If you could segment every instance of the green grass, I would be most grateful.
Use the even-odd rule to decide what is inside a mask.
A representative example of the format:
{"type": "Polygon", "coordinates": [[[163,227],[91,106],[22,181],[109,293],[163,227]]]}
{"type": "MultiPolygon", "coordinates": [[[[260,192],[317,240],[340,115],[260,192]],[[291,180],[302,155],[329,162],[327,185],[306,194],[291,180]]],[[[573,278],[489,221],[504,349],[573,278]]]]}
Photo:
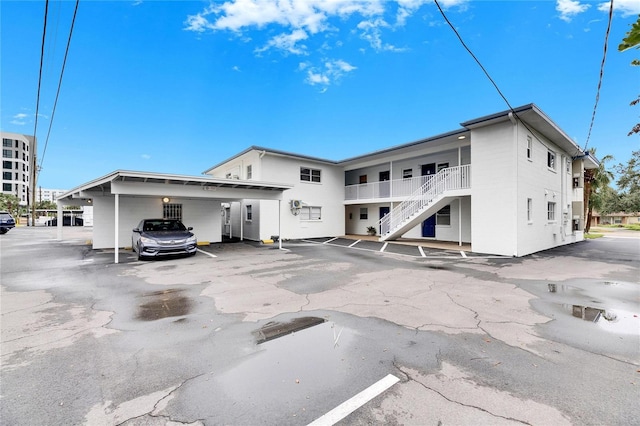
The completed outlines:
{"type": "Polygon", "coordinates": [[[624,225],[624,228],[627,229],[635,231],[640,231],[640,223],[636,224],[630,224],[624,225]]]}
{"type": "Polygon", "coordinates": [[[598,238],[603,237],[604,234],[598,233],[585,233],[584,236],[585,239],[594,239],[598,238]]]}

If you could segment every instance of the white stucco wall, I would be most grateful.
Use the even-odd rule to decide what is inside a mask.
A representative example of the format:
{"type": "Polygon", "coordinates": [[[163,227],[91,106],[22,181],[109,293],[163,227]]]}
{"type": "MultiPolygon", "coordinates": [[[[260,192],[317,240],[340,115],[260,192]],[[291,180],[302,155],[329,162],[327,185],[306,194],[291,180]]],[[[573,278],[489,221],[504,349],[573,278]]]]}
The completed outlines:
{"type": "Polygon", "coordinates": [[[472,181],[471,215],[472,223],[471,231],[472,239],[472,248],[474,252],[496,254],[510,256],[517,254],[516,238],[517,210],[516,145],[514,141],[514,126],[508,121],[491,126],[472,130],[471,135],[472,146],[471,153],[471,171],[472,181]]]}
{"type": "MultiPolygon", "coordinates": [[[[220,202],[216,200],[199,200],[187,199],[183,200],[176,198],[171,201],[182,204],[183,220],[185,226],[192,226],[199,241],[221,242],[221,225],[220,202]]],[[[130,247],[132,229],[136,227],[142,219],[162,217],[162,200],[156,197],[146,197],[124,196],[120,195],[120,202],[119,227],[118,238],[120,247],[130,247]]],[[[115,241],[114,233],[115,223],[115,196],[109,196],[101,197],[97,196],[93,199],[94,208],[93,249],[113,248],[115,241]]]]}

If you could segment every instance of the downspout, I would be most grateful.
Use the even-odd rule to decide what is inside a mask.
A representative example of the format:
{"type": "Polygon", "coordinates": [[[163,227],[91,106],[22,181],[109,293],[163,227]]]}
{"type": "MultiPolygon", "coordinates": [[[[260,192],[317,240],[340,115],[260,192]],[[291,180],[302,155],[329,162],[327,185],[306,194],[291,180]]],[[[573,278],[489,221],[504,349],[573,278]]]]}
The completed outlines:
{"type": "Polygon", "coordinates": [[[514,147],[513,151],[514,161],[514,170],[515,178],[514,180],[515,184],[514,186],[515,196],[512,198],[515,199],[515,215],[513,238],[514,257],[518,257],[518,220],[519,216],[518,187],[519,183],[518,152],[518,138],[519,134],[518,130],[518,123],[516,118],[513,113],[514,112],[509,112],[508,116],[510,120],[514,127],[514,147]]]}
{"type": "Polygon", "coordinates": [[[390,186],[390,198],[393,198],[393,161],[390,161],[390,178],[389,182],[390,186]]]}

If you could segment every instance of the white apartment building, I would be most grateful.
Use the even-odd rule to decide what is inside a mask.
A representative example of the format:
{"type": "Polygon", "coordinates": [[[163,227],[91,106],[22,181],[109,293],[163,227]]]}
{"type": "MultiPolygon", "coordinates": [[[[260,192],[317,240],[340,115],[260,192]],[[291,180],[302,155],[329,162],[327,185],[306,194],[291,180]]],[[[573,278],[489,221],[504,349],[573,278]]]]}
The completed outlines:
{"type": "Polygon", "coordinates": [[[77,187],[58,198],[58,213],[63,205],[94,206],[93,248],[126,247],[133,227],[144,217],[178,217],[194,229],[199,241],[218,242],[229,236],[259,241],[278,236],[281,240],[341,236],[347,234],[367,234],[367,227],[374,227],[381,241],[405,238],[469,243],[473,252],[511,256],[522,256],[584,239],[584,170],[598,167],[598,161],[586,153],[534,104],[462,122],[460,129],[413,142],[339,161],[318,158],[256,146],[251,147],[205,171],[205,176],[187,176],[127,171],[117,171],[77,187]]]}
{"type": "Polygon", "coordinates": [[[9,194],[19,197],[21,205],[27,205],[30,192],[31,150],[35,143],[34,136],[5,132],[0,132],[2,136],[2,185],[1,189],[3,194],[9,194]]]}
{"type": "Polygon", "coordinates": [[[39,202],[47,201],[51,202],[55,202],[57,197],[67,192],[67,190],[57,189],[49,189],[38,187],[38,190],[36,192],[36,201],[39,202]]]}
{"type": "Polygon", "coordinates": [[[294,239],[366,233],[367,227],[374,227],[382,241],[406,238],[470,243],[473,252],[513,256],[521,256],[558,246],[583,240],[584,218],[583,190],[584,170],[597,167],[598,161],[585,153],[552,121],[534,104],[460,123],[461,129],[414,142],[340,161],[322,159],[254,146],[203,172],[214,177],[287,183],[294,187],[285,192],[287,208],[278,211],[278,203],[271,201],[246,199],[225,205],[223,234],[237,234],[240,229],[246,239],[262,240],[278,234],[276,226],[281,224],[281,238],[294,239]]]}

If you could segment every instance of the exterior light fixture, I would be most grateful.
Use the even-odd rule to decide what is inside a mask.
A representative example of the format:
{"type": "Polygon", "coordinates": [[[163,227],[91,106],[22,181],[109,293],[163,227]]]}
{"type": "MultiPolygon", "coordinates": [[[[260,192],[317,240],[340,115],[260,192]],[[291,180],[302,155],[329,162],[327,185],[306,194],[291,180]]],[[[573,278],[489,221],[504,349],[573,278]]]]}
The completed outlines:
{"type": "Polygon", "coordinates": [[[162,203],[166,203],[165,204],[170,202],[170,198],[168,197],[163,197],[162,201],[164,202],[162,203]]]}
{"type": "Polygon", "coordinates": [[[457,139],[461,140],[466,138],[466,136],[464,135],[462,135],[457,137],[459,138],[457,139]]]}

